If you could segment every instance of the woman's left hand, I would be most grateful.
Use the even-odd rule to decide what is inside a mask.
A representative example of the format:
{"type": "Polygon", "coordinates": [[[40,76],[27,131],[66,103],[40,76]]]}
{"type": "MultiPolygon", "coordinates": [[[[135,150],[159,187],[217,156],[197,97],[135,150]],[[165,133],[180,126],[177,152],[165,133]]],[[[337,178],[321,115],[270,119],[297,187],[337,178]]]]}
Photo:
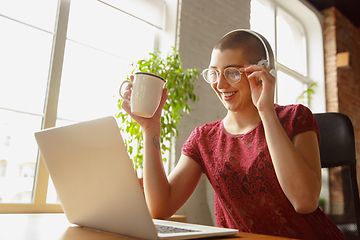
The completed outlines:
{"type": "Polygon", "coordinates": [[[248,79],[251,91],[252,99],[253,103],[257,108],[259,112],[269,109],[274,109],[275,85],[276,80],[275,77],[271,75],[268,69],[264,65],[258,66],[260,65],[248,65],[239,70],[246,74],[247,79],[248,79]]]}

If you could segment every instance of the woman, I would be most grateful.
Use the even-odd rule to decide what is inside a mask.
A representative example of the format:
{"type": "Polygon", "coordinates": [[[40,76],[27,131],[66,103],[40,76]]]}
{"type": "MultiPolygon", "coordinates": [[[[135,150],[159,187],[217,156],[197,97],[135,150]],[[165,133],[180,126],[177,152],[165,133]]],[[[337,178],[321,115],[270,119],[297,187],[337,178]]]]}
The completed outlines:
{"type": "Polygon", "coordinates": [[[211,86],[228,112],[224,118],[213,123],[209,123],[195,129],[184,144],[179,162],[168,178],[163,168],[159,143],[161,110],[167,98],[166,89],[164,90],[160,106],[153,118],[145,119],[132,115],[128,104],[122,106],[142,127],[145,141],[144,164],[144,184],[146,200],[153,218],[168,218],[178,210],[190,196],[204,172],[215,190],[215,212],[217,225],[221,227],[236,228],[240,231],[304,239],[344,239],[343,235],[333,222],[318,208],[318,203],[321,186],[321,167],[319,153],[319,128],[310,110],[301,105],[280,106],[274,103],[275,79],[266,67],[270,61],[268,51],[261,40],[260,35],[250,31],[239,29],[225,35],[215,46],[212,52],[209,68],[204,70],[202,75],[211,86]]]}

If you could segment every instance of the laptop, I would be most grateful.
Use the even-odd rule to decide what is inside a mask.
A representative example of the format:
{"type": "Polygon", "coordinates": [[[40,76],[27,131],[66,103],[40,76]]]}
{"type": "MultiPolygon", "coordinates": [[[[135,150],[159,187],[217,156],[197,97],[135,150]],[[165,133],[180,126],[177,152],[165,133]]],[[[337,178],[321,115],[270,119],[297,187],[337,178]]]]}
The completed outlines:
{"type": "Polygon", "coordinates": [[[111,116],[65,126],[46,129],[35,133],[35,137],[46,166],[52,179],[65,214],[69,222],[83,227],[139,239],[188,239],[238,234],[238,230],[161,220],[152,219],[146,204],[143,192],[126,149],[115,118],[111,116]],[[160,229],[159,233],[156,228],[160,229]]]}

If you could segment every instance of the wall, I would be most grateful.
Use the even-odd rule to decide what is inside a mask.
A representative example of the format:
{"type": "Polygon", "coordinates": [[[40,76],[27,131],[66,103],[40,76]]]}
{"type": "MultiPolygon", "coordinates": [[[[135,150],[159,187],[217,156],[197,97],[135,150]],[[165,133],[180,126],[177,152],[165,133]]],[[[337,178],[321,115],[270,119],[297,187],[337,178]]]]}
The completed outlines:
{"type": "MultiPolygon", "coordinates": [[[[179,49],[184,69],[191,68],[197,69],[200,72],[209,65],[211,51],[216,42],[226,33],[231,30],[239,28],[249,28],[250,10],[250,0],[182,0],[179,17],[180,17],[179,36],[179,49]]],[[[208,83],[206,83],[200,75],[196,86],[196,93],[199,97],[199,101],[191,105],[191,115],[184,114],[179,127],[179,135],[177,139],[175,148],[176,154],[175,159],[179,159],[181,152],[181,147],[195,127],[200,126],[208,122],[212,122],[225,117],[226,110],[220,102],[208,83]]],[[[185,205],[179,210],[178,214],[184,214],[188,217],[188,222],[210,225],[214,225],[213,212],[213,191],[209,186],[205,175],[194,193],[185,205]],[[209,203],[207,196],[211,199],[209,203]]]]}
{"type": "MultiPolygon", "coordinates": [[[[330,112],[338,112],[348,115],[354,126],[355,136],[356,140],[357,156],[360,156],[360,66],[360,28],[356,28],[344,15],[335,8],[330,8],[323,11],[324,21],[324,37],[325,59],[325,68],[327,111],[330,112]],[[337,59],[336,54],[342,52],[350,52],[350,66],[343,68],[338,68],[336,62],[337,59]]],[[[357,169],[358,184],[360,181],[360,165],[358,160],[357,169]]]]}

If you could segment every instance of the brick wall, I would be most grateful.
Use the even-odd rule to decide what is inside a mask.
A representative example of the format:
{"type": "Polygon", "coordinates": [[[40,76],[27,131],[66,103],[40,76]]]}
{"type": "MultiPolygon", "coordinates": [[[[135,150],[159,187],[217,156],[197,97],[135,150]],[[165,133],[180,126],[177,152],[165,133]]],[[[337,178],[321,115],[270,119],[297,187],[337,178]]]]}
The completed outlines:
{"type": "MultiPolygon", "coordinates": [[[[356,28],[350,21],[335,8],[330,8],[323,11],[322,13],[324,17],[324,30],[325,72],[326,99],[327,109],[328,112],[338,112],[348,115],[354,126],[355,136],[356,140],[357,158],[360,158],[360,28],[356,28]],[[342,68],[338,68],[336,63],[337,59],[336,53],[350,52],[350,66],[342,68]]],[[[358,161],[357,168],[357,173],[358,183],[360,183],[360,161],[358,161]]]]}
{"type": "Polygon", "coordinates": [[[326,108],[328,112],[339,112],[338,99],[337,77],[336,56],[336,50],[337,52],[336,45],[336,20],[334,16],[333,18],[333,13],[335,9],[329,9],[323,12],[324,18],[324,27],[323,34],[324,42],[325,74],[326,82],[325,80],[326,98],[326,108]]]}

